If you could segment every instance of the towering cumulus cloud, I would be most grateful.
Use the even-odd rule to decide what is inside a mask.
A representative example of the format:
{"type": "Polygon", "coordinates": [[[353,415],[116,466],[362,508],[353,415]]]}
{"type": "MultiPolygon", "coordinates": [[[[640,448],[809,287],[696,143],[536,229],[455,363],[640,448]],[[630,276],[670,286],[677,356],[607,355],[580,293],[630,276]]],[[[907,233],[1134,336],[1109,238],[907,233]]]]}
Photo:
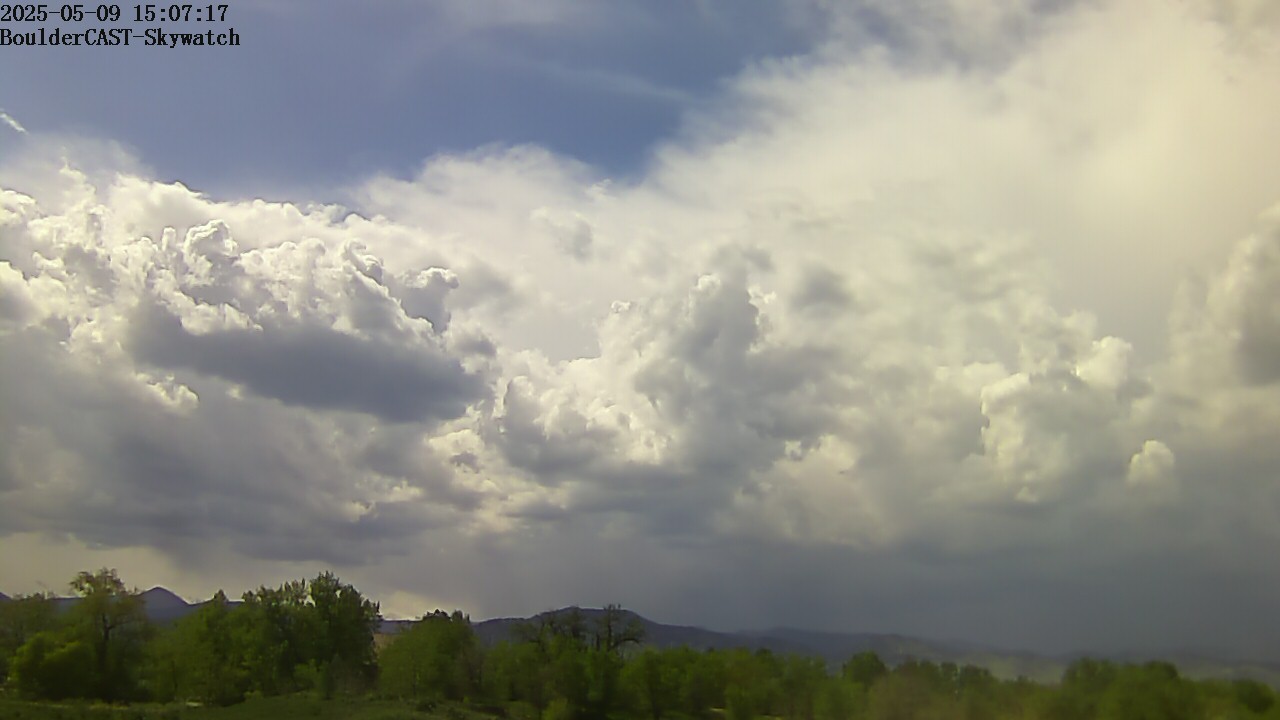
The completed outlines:
{"type": "Polygon", "coordinates": [[[1280,242],[1280,48],[1275,15],[1257,5],[1129,0],[975,12],[990,3],[927,3],[937,24],[912,23],[890,2],[813,9],[831,28],[811,54],[750,65],[653,152],[643,173],[626,181],[536,146],[499,146],[429,158],[412,177],[374,176],[348,190],[349,207],[218,199],[119,165],[52,151],[33,129],[5,168],[0,212],[0,535],[30,559],[5,558],[4,573],[26,576],[60,542],[95,548],[156,548],[199,569],[216,552],[247,563],[331,562],[375,595],[400,590],[485,615],[619,600],[662,618],[739,625],[779,623],[955,635],[1055,649],[1224,644],[1248,654],[1280,643],[1266,610],[1280,600],[1280,576],[1269,556],[1280,534],[1280,242]]]}

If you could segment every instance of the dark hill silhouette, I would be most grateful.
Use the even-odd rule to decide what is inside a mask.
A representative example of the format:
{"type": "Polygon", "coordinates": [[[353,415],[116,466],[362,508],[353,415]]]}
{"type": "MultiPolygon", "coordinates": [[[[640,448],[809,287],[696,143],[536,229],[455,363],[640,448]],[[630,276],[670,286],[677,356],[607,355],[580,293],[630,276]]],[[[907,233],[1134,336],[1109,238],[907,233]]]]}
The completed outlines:
{"type": "Polygon", "coordinates": [[[201,603],[191,604],[167,589],[162,587],[154,587],[140,594],[147,616],[153,622],[164,624],[175,621],[193,612],[201,603]]]}
{"type": "MultiPolygon", "coordinates": [[[[649,620],[632,611],[622,610],[620,620],[625,623],[635,620],[644,629],[644,644],[660,647],[687,646],[697,649],[726,649],[743,647],[753,649],[767,648],[775,652],[807,652],[803,646],[782,638],[767,636],[757,636],[741,633],[725,633],[692,626],[668,625],[649,620]]],[[[521,624],[530,623],[536,624],[549,617],[577,611],[590,628],[604,613],[604,609],[567,607],[538,614],[530,618],[496,618],[475,623],[474,627],[478,637],[483,643],[490,644],[511,639],[513,631],[521,624]]]]}
{"type": "MultiPolygon", "coordinates": [[[[859,652],[874,651],[891,666],[910,659],[979,664],[1008,677],[1024,676],[1035,679],[1058,680],[1066,662],[1027,653],[1014,653],[962,643],[933,641],[893,634],[817,632],[787,628],[740,632],[719,632],[691,626],[668,625],[652,621],[631,611],[623,611],[623,622],[634,619],[645,629],[645,644],[660,647],[687,646],[701,650],[743,648],[754,650],[764,649],[779,654],[794,653],[821,657],[834,669],[859,652]]],[[[511,639],[515,627],[530,622],[536,624],[548,616],[571,612],[576,609],[590,627],[605,611],[591,608],[565,608],[541,613],[531,618],[500,618],[483,621],[473,625],[481,642],[489,644],[511,639]]]]}
{"type": "MultiPolygon", "coordinates": [[[[760,631],[722,632],[691,626],[657,623],[629,610],[622,610],[619,619],[624,623],[634,620],[644,629],[644,643],[656,647],[687,646],[698,650],[742,648],[822,657],[833,670],[857,652],[874,651],[891,666],[910,659],[983,666],[1002,678],[1026,677],[1041,682],[1057,682],[1067,665],[1082,654],[1055,656],[997,648],[973,643],[931,640],[896,634],[820,632],[790,628],[774,628],[760,631]]],[[[1093,655],[1125,662],[1138,662],[1155,659],[1172,662],[1191,678],[1253,678],[1280,687],[1280,662],[1235,659],[1224,653],[1186,650],[1159,655],[1138,653],[1093,655]]],[[[604,613],[604,609],[567,607],[526,618],[511,617],[491,619],[472,623],[478,638],[485,645],[512,639],[518,625],[541,622],[550,616],[578,611],[590,630],[604,613]]],[[[149,619],[164,626],[193,613],[209,601],[190,603],[165,588],[155,587],[141,594],[149,619]]],[[[411,626],[414,621],[383,619],[379,629],[382,634],[393,635],[411,626]]],[[[62,613],[78,602],[78,598],[54,598],[57,609],[62,613]]],[[[0,601],[9,599],[0,593],[0,601]]],[[[239,605],[235,599],[228,604],[239,605]]]]}
{"type": "MultiPolygon", "coordinates": [[[[194,612],[210,601],[188,602],[168,589],[158,586],[140,593],[146,615],[151,622],[161,625],[168,625],[194,612]]],[[[66,613],[80,601],[79,597],[51,597],[57,613],[66,613]]],[[[241,604],[240,600],[231,600],[227,604],[232,607],[241,604]]],[[[0,601],[12,599],[0,593],[0,601]]]]}

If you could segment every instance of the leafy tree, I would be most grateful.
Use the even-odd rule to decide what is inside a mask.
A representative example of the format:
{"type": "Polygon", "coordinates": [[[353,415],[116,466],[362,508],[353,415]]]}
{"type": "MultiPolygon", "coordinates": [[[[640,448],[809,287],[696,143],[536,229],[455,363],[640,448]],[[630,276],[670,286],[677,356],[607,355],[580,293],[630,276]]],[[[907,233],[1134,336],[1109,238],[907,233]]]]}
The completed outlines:
{"type": "Polygon", "coordinates": [[[57,624],[56,609],[51,596],[41,593],[19,596],[0,603],[0,682],[9,675],[10,662],[17,650],[37,634],[54,629],[57,624]]]}
{"type": "Polygon", "coordinates": [[[565,698],[561,697],[553,700],[542,714],[542,720],[574,720],[579,717],[579,713],[573,706],[571,702],[565,698]]]}
{"type": "Polygon", "coordinates": [[[713,650],[699,653],[689,648],[680,648],[671,651],[684,660],[681,665],[684,669],[680,694],[680,708],[684,714],[697,720],[705,720],[711,716],[712,707],[724,707],[727,676],[724,654],[713,650]]]}
{"type": "Polygon", "coordinates": [[[782,715],[789,720],[814,720],[817,698],[824,681],[827,677],[825,664],[820,658],[795,655],[786,656],[782,664],[780,682],[780,696],[782,703],[782,715]]]}
{"type": "Polygon", "coordinates": [[[487,663],[496,674],[490,685],[519,696],[544,714],[551,712],[551,702],[558,699],[565,701],[555,705],[557,713],[566,713],[576,718],[603,718],[616,714],[625,700],[620,680],[627,650],[643,639],[643,628],[636,618],[615,605],[609,605],[591,620],[578,608],[540,615],[535,622],[518,624],[513,630],[519,652],[506,647],[500,651],[501,661],[487,663]],[[512,672],[522,677],[516,680],[512,672]]]}
{"type": "Polygon", "coordinates": [[[610,604],[605,607],[597,617],[594,635],[594,648],[612,653],[621,653],[627,646],[638,646],[645,637],[644,627],[636,616],[625,611],[618,604],[610,604]]]}
{"type": "Polygon", "coordinates": [[[150,630],[139,593],[127,589],[115,570],[105,568],[93,573],[81,571],[71,583],[71,588],[80,598],[70,611],[69,618],[75,636],[91,649],[95,661],[91,696],[108,701],[126,699],[135,694],[136,677],[144,646],[150,630]]]}
{"type": "Polygon", "coordinates": [[[616,646],[613,650],[607,650],[603,644],[600,648],[589,649],[585,652],[584,662],[587,684],[587,697],[583,715],[588,718],[608,718],[615,714],[625,702],[621,688],[621,674],[625,663],[616,646]]]}
{"type": "Polygon", "coordinates": [[[557,698],[566,702],[570,715],[576,719],[586,712],[590,693],[589,679],[586,664],[587,648],[570,636],[559,636],[551,639],[547,656],[549,668],[549,694],[553,700],[557,698]]]}
{"type": "Polygon", "coordinates": [[[290,581],[276,588],[261,587],[257,590],[244,593],[240,611],[236,613],[233,625],[238,644],[243,648],[245,668],[252,679],[252,689],[269,695],[297,690],[296,672],[298,667],[305,664],[311,657],[311,639],[315,634],[314,616],[307,603],[306,584],[302,581],[290,581]]]}
{"type": "Polygon", "coordinates": [[[781,668],[777,657],[769,650],[750,651],[739,649],[726,653],[725,710],[731,720],[748,720],[764,715],[774,715],[779,704],[781,668]]]}
{"type": "Polygon", "coordinates": [[[193,699],[216,705],[227,705],[242,701],[250,686],[250,679],[246,669],[244,648],[238,641],[234,625],[234,619],[225,594],[220,591],[194,613],[178,621],[173,628],[161,633],[149,646],[147,685],[154,699],[193,699]]]}
{"type": "Polygon", "coordinates": [[[50,632],[42,632],[32,636],[17,652],[12,661],[11,676],[20,694],[28,698],[57,700],[89,696],[94,688],[95,670],[94,652],[86,642],[50,632]]]}
{"type": "Polygon", "coordinates": [[[679,707],[682,678],[687,675],[687,665],[679,662],[674,651],[664,651],[653,648],[646,648],[629,660],[624,669],[622,680],[645,715],[653,720],[659,720],[679,707]]]}
{"type": "Polygon", "coordinates": [[[1235,699],[1239,704],[1255,714],[1264,714],[1275,705],[1275,695],[1271,688],[1264,684],[1254,680],[1242,679],[1232,683],[1235,699]]]}
{"type": "Polygon", "coordinates": [[[1069,665],[1065,672],[1058,692],[1049,699],[1047,713],[1052,720],[1092,720],[1098,717],[1103,697],[1118,675],[1118,668],[1111,662],[1086,658],[1082,658],[1069,665]]]}
{"type": "Polygon", "coordinates": [[[488,649],[484,656],[482,677],[487,695],[501,701],[518,701],[528,703],[539,715],[545,711],[550,701],[550,670],[545,649],[532,639],[516,643],[503,642],[488,649]]]}
{"type": "Polygon", "coordinates": [[[867,710],[867,690],[862,684],[851,682],[842,677],[827,677],[819,689],[815,705],[815,713],[818,720],[850,720],[855,717],[861,717],[867,710]]]}
{"type": "Polygon", "coordinates": [[[328,698],[340,686],[364,687],[373,679],[376,669],[373,636],[379,622],[378,605],[365,599],[353,586],[342,583],[334,574],[326,572],[309,582],[304,580],[288,582],[276,588],[263,587],[245,594],[242,609],[233,614],[232,626],[236,644],[243,648],[244,666],[252,680],[252,688],[266,694],[275,694],[315,686],[328,698]]]}
{"type": "Polygon", "coordinates": [[[941,717],[957,713],[955,700],[948,679],[952,669],[945,669],[931,662],[910,660],[899,665],[876,681],[869,694],[868,715],[874,720],[907,720],[920,717],[941,717]]]}
{"type": "Polygon", "coordinates": [[[954,693],[959,703],[960,717],[970,720],[995,717],[1010,714],[999,707],[999,683],[987,669],[965,664],[957,670],[953,679],[954,693]]]}
{"type": "Polygon", "coordinates": [[[326,697],[330,696],[338,683],[364,685],[372,680],[376,672],[375,654],[373,637],[380,622],[379,605],[366,599],[352,585],[342,583],[332,572],[324,572],[309,583],[308,591],[316,626],[312,658],[322,673],[322,688],[326,697]]]}
{"type": "Polygon", "coordinates": [[[1103,720],[1189,720],[1200,717],[1199,698],[1193,685],[1182,679],[1173,665],[1161,662],[1153,662],[1138,666],[1127,666],[1122,668],[1102,699],[1099,716],[1103,720]]]}
{"type": "MultiPolygon", "coordinates": [[[[480,659],[476,639],[469,619],[458,610],[451,615],[437,610],[398,635],[380,654],[380,683],[384,692],[401,697],[460,700],[471,695],[477,686],[477,668],[480,659]]],[[[509,689],[503,695],[511,694],[509,689]]]]}
{"type": "Polygon", "coordinates": [[[841,671],[842,677],[851,682],[859,684],[865,689],[869,690],[877,680],[888,673],[888,668],[877,654],[873,651],[865,651],[855,655],[843,664],[841,671]]]}

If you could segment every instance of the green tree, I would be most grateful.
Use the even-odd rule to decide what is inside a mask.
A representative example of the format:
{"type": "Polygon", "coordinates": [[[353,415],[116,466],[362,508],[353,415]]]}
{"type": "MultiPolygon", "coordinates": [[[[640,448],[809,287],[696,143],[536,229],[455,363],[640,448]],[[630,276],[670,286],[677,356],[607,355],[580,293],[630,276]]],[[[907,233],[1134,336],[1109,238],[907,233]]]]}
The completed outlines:
{"type": "Polygon", "coordinates": [[[0,603],[0,683],[8,676],[10,663],[16,651],[37,634],[54,629],[57,625],[56,609],[51,596],[41,593],[28,595],[22,595],[0,603]]]}
{"type": "Polygon", "coordinates": [[[367,600],[352,586],[341,582],[334,574],[326,572],[311,581],[290,581],[276,588],[263,587],[244,594],[242,610],[235,612],[232,624],[235,641],[243,650],[245,667],[252,680],[252,688],[267,694],[288,692],[314,685],[327,697],[340,687],[358,689],[372,681],[376,671],[373,637],[380,621],[377,604],[367,600]]]}
{"type": "Polygon", "coordinates": [[[251,689],[270,695],[298,690],[297,670],[314,658],[314,639],[318,631],[314,612],[309,606],[305,581],[290,581],[276,588],[262,587],[244,594],[242,607],[235,614],[232,624],[237,643],[242,649],[246,669],[251,679],[251,689]]]}
{"type": "Polygon", "coordinates": [[[1087,658],[1082,658],[1071,663],[1065,671],[1058,692],[1048,699],[1047,715],[1053,720],[1093,720],[1098,717],[1103,697],[1118,675],[1118,669],[1112,662],[1087,658]]]}
{"type": "Polygon", "coordinates": [[[545,711],[550,701],[551,669],[548,662],[546,650],[534,640],[528,639],[522,642],[504,642],[491,647],[484,655],[482,677],[487,695],[501,701],[516,701],[528,703],[539,716],[545,711]]]}
{"type": "Polygon", "coordinates": [[[959,702],[960,716],[966,720],[978,720],[1011,714],[999,708],[999,683],[987,669],[970,665],[964,665],[958,669],[953,679],[954,693],[959,702]]]}
{"type": "Polygon", "coordinates": [[[877,654],[873,651],[864,651],[853,656],[842,665],[841,674],[846,680],[861,685],[864,689],[869,690],[877,680],[888,673],[888,668],[877,654]]]}
{"type": "Polygon", "coordinates": [[[827,677],[825,664],[820,658],[797,655],[789,655],[782,662],[780,682],[781,714],[789,720],[814,720],[818,694],[827,677]]]}
{"type": "Polygon", "coordinates": [[[850,681],[841,676],[825,678],[819,690],[815,707],[816,717],[820,720],[850,720],[855,717],[860,717],[867,711],[867,692],[865,686],[850,681]]]}
{"type": "Polygon", "coordinates": [[[93,573],[81,571],[71,583],[71,589],[80,597],[68,615],[76,639],[83,641],[91,650],[94,658],[94,671],[91,696],[108,701],[128,699],[136,693],[137,672],[150,629],[139,593],[126,588],[115,570],[105,568],[93,573]]]}
{"type": "Polygon", "coordinates": [[[876,681],[869,694],[868,716],[874,720],[908,720],[924,717],[944,717],[957,714],[956,702],[947,682],[948,672],[931,662],[910,660],[901,664],[876,681]]]}
{"type": "Polygon", "coordinates": [[[1253,713],[1261,715],[1270,710],[1275,703],[1275,693],[1270,687],[1258,681],[1246,679],[1233,681],[1232,686],[1236,702],[1253,713]]]}
{"type": "Polygon", "coordinates": [[[568,713],[574,718],[580,717],[586,712],[591,689],[586,664],[587,648],[573,637],[568,635],[552,637],[549,643],[546,661],[548,665],[549,695],[552,700],[560,699],[567,703],[568,713]]]}
{"type": "Polygon", "coordinates": [[[376,673],[376,663],[373,637],[380,623],[379,606],[363,597],[352,585],[342,583],[332,572],[324,572],[309,583],[308,592],[316,626],[312,658],[321,673],[323,691],[326,697],[330,696],[338,685],[362,687],[372,681],[376,673]]]}
{"type": "Polygon", "coordinates": [[[664,651],[650,647],[643,650],[629,660],[623,670],[622,680],[644,715],[655,720],[659,720],[679,707],[682,681],[686,674],[674,651],[664,651]]]}
{"type": "Polygon", "coordinates": [[[683,658],[681,665],[683,672],[680,694],[680,708],[685,715],[696,720],[705,720],[712,715],[712,708],[723,707],[725,702],[726,668],[724,653],[711,650],[699,653],[689,648],[680,648],[673,651],[683,658]]]}
{"type": "Polygon", "coordinates": [[[645,632],[643,625],[637,616],[624,610],[618,604],[611,604],[604,607],[596,618],[594,636],[594,649],[620,654],[627,646],[637,646],[644,640],[645,632]]]}
{"type": "Polygon", "coordinates": [[[551,711],[553,701],[559,699],[565,702],[554,704],[556,713],[587,719],[610,717],[619,710],[624,700],[620,683],[627,650],[643,639],[643,628],[635,617],[613,604],[597,613],[589,622],[587,614],[576,608],[541,615],[533,622],[519,624],[512,630],[519,652],[507,647],[501,650],[501,662],[495,661],[487,664],[503,678],[495,677],[490,685],[510,690],[529,702],[544,715],[551,711]],[[523,677],[517,681],[513,672],[523,677]],[[516,663],[523,669],[516,672],[516,663]]]}
{"type": "MultiPolygon", "coordinates": [[[[400,697],[460,700],[472,695],[478,684],[477,672],[480,659],[476,638],[469,619],[458,610],[451,615],[439,610],[421,619],[395,637],[379,656],[380,672],[379,681],[383,692],[400,697]]],[[[499,693],[511,695],[508,689],[499,693]]]]}
{"type": "Polygon", "coordinates": [[[1098,717],[1104,720],[1190,720],[1201,716],[1199,697],[1193,684],[1181,678],[1176,668],[1172,664],[1161,662],[1153,662],[1138,666],[1127,666],[1121,669],[1103,696],[1098,717]]]}
{"type": "Polygon", "coordinates": [[[227,705],[242,701],[250,686],[244,649],[240,644],[235,631],[233,613],[223,592],[219,590],[212,599],[154,639],[148,649],[146,685],[154,699],[165,700],[177,698],[194,700],[217,705],[227,705]]]}
{"type": "Polygon", "coordinates": [[[759,716],[776,714],[780,703],[781,664],[776,656],[768,650],[760,650],[753,653],[744,649],[737,649],[725,653],[725,710],[731,720],[750,720],[759,716]]]}
{"type": "Polygon", "coordinates": [[[33,636],[16,652],[12,662],[11,677],[20,694],[28,698],[59,700],[68,698],[87,697],[93,695],[95,676],[95,662],[93,650],[86,642],[70,637],[65,633],[40,632],[33,636]]]}

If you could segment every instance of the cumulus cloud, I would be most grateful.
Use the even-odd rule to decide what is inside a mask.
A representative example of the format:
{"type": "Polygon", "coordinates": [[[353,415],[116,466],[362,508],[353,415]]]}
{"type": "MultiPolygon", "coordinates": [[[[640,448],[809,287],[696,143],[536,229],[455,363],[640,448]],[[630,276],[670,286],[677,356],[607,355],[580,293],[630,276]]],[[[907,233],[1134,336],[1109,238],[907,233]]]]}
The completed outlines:
{"type": "MultiPolygon", "coordinates": [[[[475,353],[477,333],[447,329],[439,308],[423,310],[411,293],[408,313],[388,285],[413,289],[425,269],[386,284],[381,262],[353,240],[326,246],[320,239],[286,235],[275,245],[242,249],[227,222],[207,219],[219,206],[186,191],[122,178],[104,203],[85,175],[64,169],[60,208],[9,190],[0,200],[0,222],[7,239],[0,268],[7,350],[3,359],[6,441],[6,525],[13,529],[75,528],[80,538],[118,545],[172,533],[176,549],[230,533],[241,552],[272,557],[331,558],[369,551],[405,552],[404,542],[426,527],[446,520],[451,508],[475,504],[468,490],[453,483],[453,471],[413,434],[392,443],[405,460],[394,463],[376,449],[403,422],[428,427],[459,420],[487,395],[487,357],[475,353]],[[134,204],[136,194],[155,190],[156,199],[182,200],[190,214],[181,235],[170,225],[155,239],[129,231],[134,221],[151,219],[153,203],[134,204]]],[[[302,232],[305,223],[295,211],[291,232],[302,232]]]]}
{"type": "Polygon", "coordinates": [[[1127,480],[1130,484],[1138,486],[1158,486],[1172,481],[1171,474],[1174,468],[1175,462],[1174,455],[1165,444],[1159,441],[1147,441],[1139,452],[1134,455],[1130,462],[1127,480]]]}
{"type": "MultiPolygon", "coordinates": [[[[735,623],[762,624],[799,608],[819,626],[962,634],[1067,650],[1074,644],[1199,642],[1194,618],[1240,599],[1204,596],[1206,577],[1246,577],[1259,598],[1280,597],[1280,577],[1238,559],[1277,539],[1274,433],[1280,429],[1280,233],[1256,213],[1280,197],[1280,168],[1268,161],[1280,115],[1277,60],[1265,35],[1238,47],[1224,41],[1240,27],[1194,5],[1133,1],[1081,5],[912,3],[932,21],[914,29],[890,3],[859,3],[818,52],[750,66],[658,149],[643,175],[624,182],[535,146],[493,147],[431,158],[410,178],[375,176],[350,191],[351,207],[221,201],[129,171],[103,178],[68,167],[0,194],[0,294],[2,450],[0,532],[60,533],[105,546],[162,545],[193,557],[211,539],[257,561],[334,561],[378,587],[440,598],[433,580],[397,588],[406,576],[449,577],[447,593],[477,614],[530,612],[556,603],[625,601],[663,618],[703,622],[732,604],[735,623]],[[1151,615],[1141,608],[1166,593],[1182,599],[1151,615]],[[1018,615],[1045,621],[1002,626],[1018,615]]],[[[1213,626],[1215,636],[1244,650],[1278,640],[1241,621],[1213,626]]]]}

